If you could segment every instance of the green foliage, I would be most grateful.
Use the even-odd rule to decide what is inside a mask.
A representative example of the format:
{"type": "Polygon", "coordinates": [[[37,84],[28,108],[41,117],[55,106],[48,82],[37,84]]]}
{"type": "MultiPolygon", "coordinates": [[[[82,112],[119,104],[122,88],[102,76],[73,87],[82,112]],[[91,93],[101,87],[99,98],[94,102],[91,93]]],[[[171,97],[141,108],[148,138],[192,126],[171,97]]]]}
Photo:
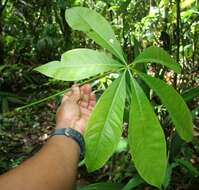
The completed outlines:
{"type": "Polygon", "coordinates": [[[131,154],[132,154],[135,165],[138,170],[139,174],[149,183],[156,186],[160,187],[164,180],[166,169],[167,163],[166,148],[166,144],[164,134],[160,124],[155,114],[151,105],[140,86],[138,84],[135,79],[132,78],[132,95],[130,115],[129,126],[129,135],[128,135],[131,154]]]}
{"type": "MultiPolygon", "coordinates": [[[[153,89],[158,95],[167,108],[174,123],[177,131],[184,140],[189,141],[192,139],[192,123],[190,113],[183,100],[174,89],[167,85],[162,81],[138,72],[135,67],[133,68],[127,64],[123,57],[123,53],[111,27],[104,18],[94,11],[81,7],[77,7],[66,10],[66,19],[68,23],[73,29],[82,31],[98,44],[109,51],[122,62],[120,63],[108,57],[105,53],[86,49],[84,50],[72,50],[67,52],[62,55],[61,62],[52,62],[36,69],[38,71],[54,78],[65,80],[79,80],[93,76],[100,73],[108,72],[107,74],[114,72],[118,73],[119,77],[111,84],[100,98],[95,107],[89,120],[85,135],[86,145],[86,155],[85,162],[89,171],[93,171],[103,166],[113,153],[116,148],[121,136],[124,110],[126,97],[131,97],[130,110],[130,117],[128,134],[130,150],[135,166],[140,176],[150,184],[159,188],[164,184],[167,165],[166,144],[164,133],[159,122],[147,97],[140,86],[137,82],[136,74],[153,89]],[[131,76],[130,83],[126,81],[127,73],[131,76]],[[180,105],[180,109],[174,106],[174,103],[180,105]]],[[[148,47],[134,60],[133,64],[153,62],[159,63],[172,69],[177,72],[180,72],[180,67],[164,50],[157,47],[148,47]]]]}
{"type": "Polygon", "coordinates": [[[126,139],[121,137],[119,142],[115,151],[116,153],[120,153],[126,151],[128,148],[128,143],[126,139]]]}
{"type": "MultiPolygon", "coordinates": [[[[161,97],[156,93],[153,83],[150,88],[140,76],[138,72],[148,73],[167,82],[179,91],[191,110],[194,126],[193,136],[198,136],[199,117],[198,94],[198,88],[199,32],[199,8],[197,0],[182,0],[180,4],[181,10],[176,9],[176,2],[167,0],[139,1],[124,0],[120,1],[112,0],[80,0],[46,0],[19,1],[13,0],[2,0],[0,4],[0,114],[0,173],[18,165],[26,158],[31,156],[30,150],[43,140],[39,140],[44,133],[49,133],[54,125],[54,114],[56,110],[55,104],[59,102],[58,98],[68,90],[73,80],[78,81],[79,85],[94,81],[93,88],[98,98],[111,85],[115,78],[126,70],[126,99],[122,130],[123,133],[113,156],[108,155],[106,159],[110,158],[102,169],[89,175],[81,165],[79,173],[80,181],[85,180],[89,183],[95,183],[101,180],[126,183],[130,179],[129,184],[134,184],[137,174],[134,161],[130,161],[128,140],[127,135],[131,129],[129,125],[129,115],[131,108],[131,85],[130,71],[150,101],[164,130],[168,154],[168,167],[163,187],[168,190],[177,189],[182,187],[189,189],[197,189],[198,185],[198,167],[199,146],[197,138],[193,138],[192,142],[186,144],[178,135],[168,109],[161,99],[167,97],[167,93],[161,97]],[[62,60],[61,55],[65,51],[77,48],[99,49],[99,45],[103,48],[99,51],[95,51],[107,57],[109,67],[96,67],[96,59],[91,56],[95,63],[87,59],[80,67],[76,68],[79,59],[72,58],[73,62],[63,64],[70,69],[59,69],[62,60]],[[45,68],[43,64],[57,59],[58,69],[52,68],[47,74],[51,72],[54,78],[49,78],[32,71],[32,68],[40,65],[45,68]],[[59,70],[63,73],[62,77],[64,81],[57,81],[55,71],[60,75],[59,70]],[[109,20],[113,28],[109,24],[100,14],[109,20]],[[176,63],[168,54],[180,61],[176,63]],[[178,75],[172,71],[181,71],[178,75]],[[180,20],[180,31],[177,25],[180,20]],[[92,62],[91,66],[85,65],[92,62]],[[128,67],[123,65],[129,63],[128,67]],[[88,9],[79,6],[89,7],[88,9]],[[197,185],[194,187],[194,180],[197,185]],[[89,9],[97,11],[97,13],[89,9]],[[83,12],[87,15],[81,14],[83,12]]],[[[191,136],[191,129],[187,126],[189,133],[182,132],[182,127],[186,125],[186,121],[183,117],[184,122],[181,127],[178,120],[178,131],[186,138],[191,136]]],[[[144,190],[148,184],[144,183],[137,187],[144,190]]],[[[172,99],[172,103],[178,107],[177,103],[172,99]]],[[[108,189],[104,185],[102,189],[108,189]]],[[[177,112],[182,112],[179,108],[177,112]]],[[[104,164],[105,160],[100,165],[104,164]]]]}
{"type": "Polygon", "coordinates": [[[156,93],[160,98],[162,102],[166,107],[175,126],[177,131],[181,138],[188,142],[192,140],[193,131],[192,126],[192,117],[190,112],[182,97],[176,92],[174,88],[166,84],[161,80],[152,77],[142,73],[143,74],[139,73],[138,74],[156,93]]]}
{"type": "Polygon", "coordinates": [[[165,178],[164,183],[163,185],[165,189],[169,186],[171,179],[173,169],[178,165],[178,164],[174,162],[175,163],[169,164],[168,164],[165,178]]]}
{"type": "Polygon", "coordinates": [[[125,79],[125,73],[113,82],[104,93],[100,98],[95,107],[90,118],[88,123],[88,127],[85,133],[86,149],[86,156],[85,161],[89,171],[93,171],[97,169],[101,168],[114,152],[120,139],[122,133],[123,115],[124,111],[126,94],[125,79]]]}
{"type": "Polygon", "coordinates": [[[156,63],[161,64],[173,70],[178,73],[180,73],[181,69],[180,70],[180,65],[176,63],[174,59],[172,59],[168,53],[162,49],[157,47],[151,47],[147,48],[141,53],[137,56],[133,62],[134,64],[141,63],[147,63],[151,62],[152,63],[156,63]]]}
{"type": "Polygon", "coordinates": [[[96,12],[83,7],[75,7],[68,10],[66,10],[65,16],[68,23],[74,30],[77,30],[82,31],[87,34],[89,38],[93,39],[96,43],[105,48],[115,55],[117,57],[123,62],[125,63],[123,56],[122,50],[118,41],[116,38],[112,29],[108,22],[102,16],[96,12]]]}
{"type": "Polygon", "coordinates": [[[34,70],[38,71],[47,76],[52,77],[59,80],[72,81],[84,79],[95,75],[101,73],[112,70],[116,70],[122,66],[116,61],[112,59],[107,55],[103,52],[101,52],[89,49],[74,49],[63,54],[60,62],[58,61],[53,61],[47,64],[40,66],[34,70]]]}
{"type": "Polygon", "coordinates": [[[176,159],[175,162],[176,163],[180,165],[189,171],[192,176],[199,176],[199,172],[196,167],[194,167],[190,161],[181,159],[176,159]]]}
{"type": "Polygon", "coordinates": [[[0,68],[0,73],[5,67],[6,69],[6,65],[1,65],[0,68]]]}
{"type": "Polygon", "coordinates": [[[196,88],[192,88],[188,90],[182,94],[183,99],[187,102],[190,101],[199,96],[199,87],[194,87],[196,88]]]}
{"type": "Polygon", "coordinates": [[[1,109],[2,113],[6,113],[9,112],[10,108],[9,109],[9,104],[10,104],[13,103],[11,104],[23,105],[25,103],[25,99],[22,97],[20,97],[15,94],[3,91],[0,91],[0,111],[1,109]]]}

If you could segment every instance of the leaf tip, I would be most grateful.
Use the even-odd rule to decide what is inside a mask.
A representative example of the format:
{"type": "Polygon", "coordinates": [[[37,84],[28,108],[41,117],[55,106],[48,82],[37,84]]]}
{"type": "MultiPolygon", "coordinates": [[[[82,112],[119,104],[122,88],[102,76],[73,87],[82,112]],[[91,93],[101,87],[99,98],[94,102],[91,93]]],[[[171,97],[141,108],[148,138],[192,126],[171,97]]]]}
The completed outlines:
{"type": "Polygon", "coordinates": [[[193,139],[193,135],[192,134],[187,137],[183,139],[186,141],[184,142],[188,143],[192,141],[193,139]]]}
{"type": "Polygon", "coordinates": [[[86,162],[86,161],[85,159],[85,163],[88,173],[90,173],[96,170],[95,168],[86,162]]]}

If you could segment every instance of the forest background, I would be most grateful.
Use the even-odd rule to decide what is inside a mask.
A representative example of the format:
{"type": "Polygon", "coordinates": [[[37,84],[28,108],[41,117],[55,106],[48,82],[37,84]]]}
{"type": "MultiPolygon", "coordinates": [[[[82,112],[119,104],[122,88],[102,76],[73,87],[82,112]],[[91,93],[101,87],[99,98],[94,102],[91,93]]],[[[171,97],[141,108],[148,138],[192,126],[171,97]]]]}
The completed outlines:
{"type": "MultiPolygon", "coordinates": [[[[152,64],[148,67],[148,72],[164,80],[171,85],[183,96],[191,111],[194,123],[194,138],[192,142],[187,144],[177,138],[173,140],[172,153],[176,164],[169,176],[168,189],[195,189],[199,184],[199,144],[198,140],[199,132],[199,105],[198,101],[199,67],[199,0],[123,0],[119,1],[113,0],[35,0],[0,0],[0,7],[0,174],[16,166],[39,150],[55,124],[54,116],[61,97],[53,95],[71,86],[73,82],[66,82],[50,79],[34,71],[33,68],[53,60],[59,60],[61,55],[68,50],[80,47],[86,47],[95,49],[99,47],[81,32],[72,31],[65,19],[65,10],[75,6],[87,7],[100,13],[110,22],[130,62],[145,48],[151,46],[158,46],[164,48],[182,66],[182,73],[178,75],[164,68],[152,64]]],[[[127,183],[136,171],[130,163],[130,158],[124,133],[116,152],[103,168],[91,174],[87,173],[84,165],[79,167],[78,184],[88,184],[98,182],[110,182],[127,183]]],[[[152,96],[151,101],[162,125],[166,127],[170,125],[165,108],[156,96],[152,96]]],[[[94,89],[99,97],[115,77],[111,75],[94,81],[94,89]]],[[[138,188],[153,188],[146,184],[140,184],[138,188]]],[[[128,128],[128,123],[124,123],[124,128],[128,128]]],[[[164,131],[169,134],[169,130],[164,131]]]]}

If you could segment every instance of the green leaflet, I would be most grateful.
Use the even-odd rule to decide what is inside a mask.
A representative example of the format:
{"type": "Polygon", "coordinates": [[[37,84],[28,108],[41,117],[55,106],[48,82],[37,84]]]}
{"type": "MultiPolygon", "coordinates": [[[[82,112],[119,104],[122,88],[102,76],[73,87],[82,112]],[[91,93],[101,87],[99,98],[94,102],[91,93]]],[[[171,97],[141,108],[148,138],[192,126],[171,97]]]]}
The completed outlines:
{"type": "Polygon", "coordinates": [[[65,16],[66,20],[71,27],[75,30],[83,31],[85,33],[98,44],[104,48],[105,48],[115,55],[117,57],[124,63],[125,63],[122,50],[120,45],[116,38],[114,33],[110,25],[106,19],[102,16],[93,10],[83,7],[72,7],[74,8],[67,9],[65,13],[65,16]]]}
{"type": "Polygon", "coordinates": [[[53,61],[38,67],[35,70],[47,76],[60,80],[68,81],[72,81],[84,79],[95,75],[101,73],[112,70],[116,70],[123,66],[114,60],[106,54],[104,52],[100,52],[96,50],[86,49],[75,49],[67,52],[63,54],[61,58],[61,62],[59,61],[53,61]]]}
{"type": "Polygon", "coordinates": [[[190,112],[186,104],[183,99],[176,91],[172,86],[170,86],[163,81],[159,79],[150,76],[143,73],[138,73],[142,80],[144,80],[149,87],[153,89],[155,92],[160,98],[162,102],[166,107],[175,126],[178,133],[182,139],[188,142],[192,140],[193,129],[192,126],[192,117],[190,112]]]}
{"type": "Polygon", "coordinates": [[[128,135],[130,150],[133,159],[137,170],[141,177],[149,183],[159,188],[164,181],[166,170],[167,163],[166,148],[166,144],[164,134],[160,124],[155,114],[151,105],[143,91],[134,78],[132,78],[132,97],[130,115],[129,128],[128,135]]]}
{"type": "Polygon", "coordinates": [[[152,47],[147,48],[141,53],[136,57],[133,63],[135,64],[140,63],[145,63],[152,62],[156,63],[161,64],[173,70],[178,73],[180,73],[181,69],[179,63],[178,65],[172,57],[164,50],[162,48],[156,47],[150,46],[152,47]]]}
{"type": "Polygon", "coordinates": [[[85,133],[86,151],[85,163],[89,171],[93,171],[98,169],[103,166],[103,165],[110,157],[112,155],[118,144],[122,133],[123,117],[124,109],[125,105],[126,91],[125,76],[125,72],[120,77],[113,82],[103,94],[98,101],[96,105],[88,122],[88,125],[85,133]]]}

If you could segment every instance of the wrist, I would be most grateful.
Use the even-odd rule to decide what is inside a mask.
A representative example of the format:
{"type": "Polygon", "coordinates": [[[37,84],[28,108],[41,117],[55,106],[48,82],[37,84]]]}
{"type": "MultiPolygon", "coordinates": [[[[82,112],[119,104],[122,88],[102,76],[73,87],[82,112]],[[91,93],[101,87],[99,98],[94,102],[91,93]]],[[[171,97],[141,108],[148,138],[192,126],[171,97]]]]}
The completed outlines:
{"type": "Polygon", "coordinates": [[[56,124],[56,127],[54,128],[71,128],[75,130],[81,134],[82,136],[84,133],[84,128],[86,127],[73,126],[74,125],[60,124],[56,124]]]}
{"type": "Polygon", "coordinates": [[[81,161],[84,157],[85,149],[85,144],[84,139],[81,133],[76,130],[72,128],[56,128],[51,134],[51,136],[61,136],[69,138],[75,142],[79,147],[80,151],[80,159],[81,161]]]}
{"type": "Polygon", "coordinates": [[[65,124],[61,123],[56,124],[56,127],[54,128],[72,128],[72,125],[68,122],[63,123],[65,124]]]}
{"type": "Polygon", "coordinates": [[[48,144],[50,144],[56,146],[56,149],[61,151],[66,158],[68,154],[70,152],[71,152],[76,155],[77,155],[77,158],[79,158],[80,152],[80,148],[78,144],[71,138],[66,136],[60,135],[54,135],[56,136],[51,136],[49,140],[48,139],[48,144]]]}

